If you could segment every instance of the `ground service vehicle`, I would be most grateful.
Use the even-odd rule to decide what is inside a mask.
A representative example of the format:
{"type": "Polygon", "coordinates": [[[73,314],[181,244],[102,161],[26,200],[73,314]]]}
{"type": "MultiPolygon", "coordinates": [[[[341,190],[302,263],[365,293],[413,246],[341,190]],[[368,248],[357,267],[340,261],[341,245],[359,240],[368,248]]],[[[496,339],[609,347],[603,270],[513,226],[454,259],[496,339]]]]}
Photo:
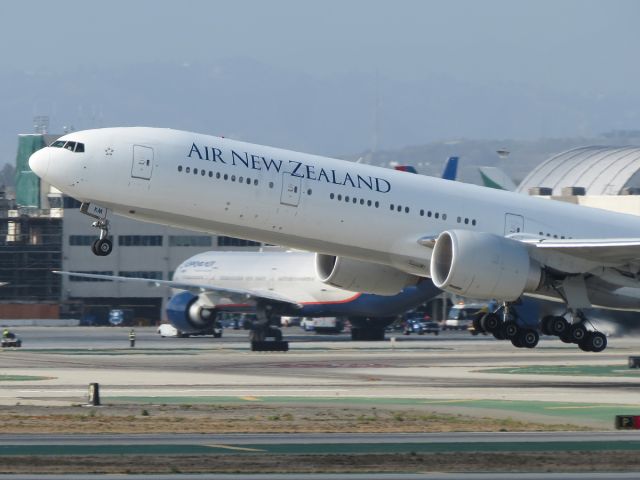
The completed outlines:
{"type": "Polygon", "coordinates": [[[471,326],[474,318],[481,312],[483,314],[487,312],[487,306],[484,304],[477,304],[457,304],[452,306],[447,317],[444,322],[442,329],[445,330],[466,330],[471,326]]]}
{"type": "Polygon", "coordinates": [[[216,322],[215,326],[213,328],[204,330],[197,331],[183,332],[179,330],[170,324],[162,324],[158,327],[157,332],[161,337],[177,337],[181,338],[185,337],[211,335],[215,338],[221,338],[223,329],[220,323],[216,322]]]}
{"type": "Polygon", "coordinates": [[[22,340],[16,335],[12,333],[9,333],[8,336],[2,338],[0,345],[2,348],[17,347],[21,347],[22,345],[22,340]]]}
{"type": "Polygon", "coordinates": [[[406,321],[406,327],[403,334],[407,335],[412,333],[416,333],[420,335],[424,335],[426,333],[432,333],[438,335],[441,329],[440,325],[435,321],[428,319],[429,320],[424,320],[417,318],[412,318],[406,321]]]}

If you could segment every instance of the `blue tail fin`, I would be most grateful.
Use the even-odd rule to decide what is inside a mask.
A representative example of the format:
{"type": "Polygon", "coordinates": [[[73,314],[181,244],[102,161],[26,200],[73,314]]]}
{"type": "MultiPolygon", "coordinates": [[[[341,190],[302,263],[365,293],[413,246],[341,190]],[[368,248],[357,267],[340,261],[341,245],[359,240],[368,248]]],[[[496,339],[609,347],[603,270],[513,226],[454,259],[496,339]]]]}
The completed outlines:
{"type": "Polygon", "coordinates": [[[456,180],[457,174],[458,163],[459,157],[455,156],[452,156],[448,158],[443,171],[442,178],[448,180],[456,180]]]}

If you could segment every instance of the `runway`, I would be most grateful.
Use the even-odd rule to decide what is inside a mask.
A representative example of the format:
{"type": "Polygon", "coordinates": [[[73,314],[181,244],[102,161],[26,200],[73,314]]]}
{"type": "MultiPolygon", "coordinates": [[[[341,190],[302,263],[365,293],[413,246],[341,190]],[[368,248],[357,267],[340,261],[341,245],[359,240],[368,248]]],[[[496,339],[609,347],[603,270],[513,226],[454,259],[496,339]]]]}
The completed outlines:
{"type": "Polygon", "coordinates": [[[0,351],[0,404],[18,413],[23,409],[75,408],[75,416],[89,415],[90,409],[76,409],[87,400],[88,383],[99,383],[103,406],[94,411],[103,418],[120,408],[151,410],[150,422],[157,421],[165,408],[180,412],[183,405],[202,408],[202,415],[216,414],[223,421],[226,409],[234,412],[259,406],[278,413],[291,411],[296,419],[315,411],[343,412],[357,424],[376,426],[377,419],[386,417],[385,431],[369,434],[343,433],[286,433],[286,424],[275,420],[271,423],[280,433],[216,433],[233,429],[233,421],[194,433],[112,434],[62,434],[63,430],[44,433],[0,435],[0,456],[27,455],[46,456],[51,451],[63,456],[86,455],[153,455],[182,454],[237,456],[258,454],[282,456],[327,455],[431,455],[533,453],[606,452],[639,451],[640,433],[614,431],[615,415],[640,414],[640,371],[627,369],[628,356],[638,354],[640,341],[635,338],[611,338],[608,350],[600,354],[588,354],[552,338],[543,338],[538,349],[523,350],[489,337],[473,337],[465,332],[447,332],[437,337],[397,336],[394,342],[349,342],[346,336],[319,336],[290,329],[291,351],[284,353],[257,353],[249,351],[245,331],[225,331],[224,338],[160,338],[152,328],[138,328],[136,348],[128,347],[127,328],[61,328],[27,327],[16,332],[23,338],[24,348],[0,351]],[[574,430],[569,432],[471,432],[485,420],[531,422],[541,429],[574,430]],[[431,421],[402,421],[407,418],[428,418],[432,415],[479,419],[457,427],[465,432],[430,433],[431,421]]]}
{"type": "Polygon", "coordinates": [[[640,338],[613,338],[606,352],[591,355],[551,338],[543,338],[538,349],[515,349],[510,343],[483,336],[473,337],[465,332],[448,332],[438,337],[397,336],[396,342],[349,342],[346,337],[326,336],[319,338],[293,326],[291,350],[285,353],[255,353],[248,350],[246,332],[229,330],[221,340],[210,338],[160,338],[153,328],[137,329],[138,339],[135,349],[127,347],[127,328],[24,327],[18,332],[24,340],[23,349],[0,350],[0,404],[61,405],[80,402],[86,398],[88,383],[100,383],[103,399],[116,402],[121,396],[141,402],[176,401],[241,401],[249,397],[272,401],[314,400],[319,402],[384,403],[427,406],[442,411],[497,415],[514,414],[542,421],[555,421],[562,417],[582,425],[608,430],[613,429],[613,415],[639,411],[640,371],[627,369],[628,356],[640,353],[640,338]]]}
{"type": "Polygon", "coordinates": [[[0,455],[138,455],[163,454],[214,454],[241,455],[267,453],[280,455],[329,454],[423,453],[506,452],[579,452],[636,451],[640,450],[640,432],[520,432],[516,433],[498,432],[482,433],[461,432],[457,433],[419,434],[310,434],[306,433],[268,434],[154,434],[132,435],[128,434],[110,435],[106,434],[26,435],[0,435],[0,455]]]}
{"type": "MultiPolygon", "coordinates": [[[[245,474],[241,476],[233,474],[179,474],[151,475],[139,474],[135,476],[136,480],[278,480],[459,480],[513,480],[514,473],[465,473],[461,472],[449,473],[434,472],[434,473],[413,473],[404,474],[400,473],[332,474],[245,474]]],[[[592,472],[570,473],[517,473],[518,480],[635,480],[639,477],[637,472],[592,472]]],[[[0,475],[0,480],[86,480],[86,475],[63,474],[43,475],[0,475]]],[[[93,475],[89,478],[93,480],[122,480],[122,475],[93,475]]]]}

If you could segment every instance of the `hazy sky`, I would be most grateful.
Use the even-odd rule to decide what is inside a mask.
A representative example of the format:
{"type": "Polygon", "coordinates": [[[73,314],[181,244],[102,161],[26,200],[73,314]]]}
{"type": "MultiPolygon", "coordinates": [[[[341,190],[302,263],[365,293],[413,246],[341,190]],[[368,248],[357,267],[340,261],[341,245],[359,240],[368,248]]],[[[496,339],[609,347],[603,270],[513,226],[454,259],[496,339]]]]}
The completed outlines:
{"type": "Polygon", "coordinates": [[[223,134],[234,138],[323,154],[342,155],[461,138],[481,139],[586,137],[614,130],[640,130],[640,27],[640,0],[454,0],[440,1],[392,0],[228,0],[101,0],[0,1],[0,165],[15,158],[17,134],[32,132],[34,115],[50,116],[50,132],[61,133],[68,126],[78,129],[125,125],[147,125],[223,134]]]}
{"type": "Polygon", "coordinates": [[[119,0],[97,1],[85,0],[27,1],[2,1],[0,8],[0,69],[75,68],[98,65],[104,67],[126,63],[165,61],[185,63],[215,60],[232,57],[245,57],[317,76],[348,72],[382,72],[389,78],[413,80],[440,74],[477,82],[508,81],[597,93],[604,90],[620,93],[636,90],[640,84],[640,63],[637,56],[640,43],[640,2],[632,0],[519,1],[515,0],[423,1],[322,0],[318,1],[289,0],[175,1],[119,0]]]}

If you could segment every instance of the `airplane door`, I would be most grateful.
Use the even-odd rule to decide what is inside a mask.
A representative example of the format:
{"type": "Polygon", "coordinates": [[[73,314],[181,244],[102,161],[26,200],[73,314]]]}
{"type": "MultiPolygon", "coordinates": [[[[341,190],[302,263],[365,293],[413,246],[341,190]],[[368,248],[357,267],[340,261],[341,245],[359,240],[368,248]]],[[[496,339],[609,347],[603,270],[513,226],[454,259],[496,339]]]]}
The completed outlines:
{"type": "Polygon", "coordinates": [[[151,177],[153,167],[154,153],[152,148],[139,145],[133,145],[133,159],[131,177],[149,180],[151,177]]]}
{"type": "Polygon", "coordinates": [[[302,178],[293,176],[288,173],[283,173],[281,199],[281,204],[286,205],[297,207],[299,203],[301,192],[301,182],[302,178]]]}
{"type": "Polygon", "coordinates": [[[505,216],[505,228],[504,232],[505,236],[511,234],[524,232],[524,219],[521,215],[517,215],[508,213],[505,216]]]}

